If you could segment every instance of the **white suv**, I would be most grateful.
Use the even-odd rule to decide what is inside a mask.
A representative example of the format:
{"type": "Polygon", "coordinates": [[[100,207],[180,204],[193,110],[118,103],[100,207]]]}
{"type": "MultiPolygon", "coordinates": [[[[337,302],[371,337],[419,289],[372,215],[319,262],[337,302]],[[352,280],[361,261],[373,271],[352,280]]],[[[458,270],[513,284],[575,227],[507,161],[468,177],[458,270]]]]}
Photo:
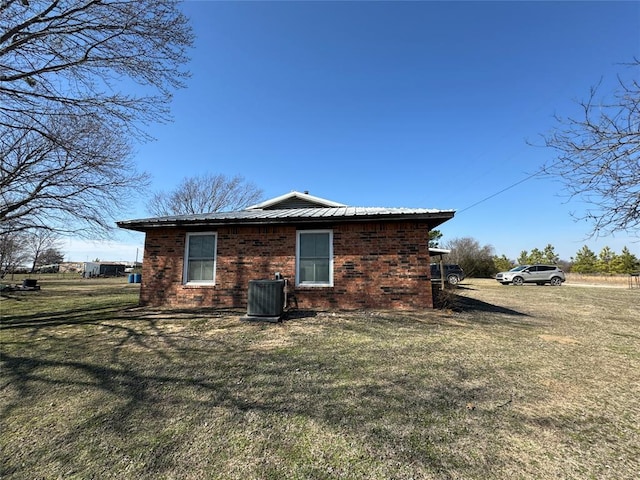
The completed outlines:
{"type": "Polygon", "coordinates": [[[549,283],[554,286],[560,286],[566,280],[564,272],[555,265],[520,265],[506,272],[501,272],[496,275],[496,280],[504,285],[511,283],[519,286],[525,283],[535,283],[539,285],[543,285],[549,283]]]}

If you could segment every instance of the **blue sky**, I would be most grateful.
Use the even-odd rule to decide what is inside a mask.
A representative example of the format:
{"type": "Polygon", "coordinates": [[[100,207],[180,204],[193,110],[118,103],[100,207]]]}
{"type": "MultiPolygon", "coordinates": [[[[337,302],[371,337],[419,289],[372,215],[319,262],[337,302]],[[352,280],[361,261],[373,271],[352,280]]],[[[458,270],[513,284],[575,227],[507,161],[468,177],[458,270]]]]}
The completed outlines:
{"type": "MultiPolygon", "coordinates": [[[[589,225],[572,220],[571,212],[581,213],[585,205],[564,198],[561,184],[550,179],[535,177],[488,200],[483,200],[524,179],[553,158],[553,152],[527,143],[540,143],[540,135],[554,127],[553,114],[566,116],[578,112],[576,101],[586,98],[590,87],[602,80],[602,93],[612,89],[618,73],[626,72],[620,64],[640,55],[640,2],[232,2],[188,1],[182,4],[197,37],[189,68],[193,74],[186,89],[177,92],[171,106],[174,122],[149,128],[156,141],[138,147],[135,161],[153,176],[152,190],[171,190],[182,177],[205,173],[240,174],[264,190],[266,199],[297,190],[356,206],[419,207],[458,210],[455,218],[441,226],[445,241],[458,237],[472,237],[495,248],[495,252],[515,259],[521,251],[552,244],[563,259],[570,259],[585,243],[597,252],[606,244],[618,252],[626,245],[640,257],[639,239],[624,235],[588,240],[589,225]]],[[[142,257],[143,235],[123,232],[108,245],[72,241],[66,247],[68,258],[134,259],[137,248],[142,257]]],[[[142,199],[122,219],[148,216],[142,199]]]]}

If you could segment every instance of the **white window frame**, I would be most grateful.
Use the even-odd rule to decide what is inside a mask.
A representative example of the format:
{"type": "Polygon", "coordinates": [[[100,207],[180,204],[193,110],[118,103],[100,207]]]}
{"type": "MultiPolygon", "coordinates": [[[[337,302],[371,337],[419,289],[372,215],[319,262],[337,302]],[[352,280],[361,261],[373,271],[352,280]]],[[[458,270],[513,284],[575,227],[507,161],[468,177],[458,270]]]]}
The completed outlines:
{"type": "Polygon", "coordinates": [[[307,287],[316,287],[325,288],[334,286],[334,266],[333,243],[333,230],[329,229],[322,229],[320,230],[297,230],[296,235],[296,258],[295,262],[296,274],[296,286],[307,287]],[[306,234],[316,234],[319,233],[329,233],[329,281],[321,283],[311,282],[300,282],[300,236],[306,234]]]}
{"type": "Polygon", "coordinates": [[[186,236],[183,271],[183,284],[190,286],[208,286],[216,284],[217,256],[218,241],[217,232],[187,232],[186,236]],[[189,252],[190,238],[195,236],[213,236],[215,240],[215,249],[213,259],[213,280],[204,280],[188,281],[189,257],[189,252]]]}

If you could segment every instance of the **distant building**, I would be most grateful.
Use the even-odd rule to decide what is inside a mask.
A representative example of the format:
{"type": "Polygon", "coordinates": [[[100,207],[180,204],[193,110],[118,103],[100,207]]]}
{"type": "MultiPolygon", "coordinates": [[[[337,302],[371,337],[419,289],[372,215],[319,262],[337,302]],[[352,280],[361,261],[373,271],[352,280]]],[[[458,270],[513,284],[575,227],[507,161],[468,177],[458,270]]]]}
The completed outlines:
{"type": "Polygon", "coordinates": [[[106,277],[110,277],[123,276],[125,273],[126,265],[122,263],[92,262],[83,262],[82,273],[83,278],[106,277]]]}

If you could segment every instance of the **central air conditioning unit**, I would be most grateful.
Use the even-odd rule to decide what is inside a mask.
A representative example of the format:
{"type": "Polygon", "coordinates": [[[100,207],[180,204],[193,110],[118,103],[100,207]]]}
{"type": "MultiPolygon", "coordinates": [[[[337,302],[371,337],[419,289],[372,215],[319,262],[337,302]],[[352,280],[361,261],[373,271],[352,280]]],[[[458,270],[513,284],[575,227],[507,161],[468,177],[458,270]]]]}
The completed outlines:
{"type": "Polygon", "coordinates": [[[278,321],[283,313],[284,307],[284,292],[285,280],[249,280],[248,298],[247,317],[274,321],[278,321]]]}

